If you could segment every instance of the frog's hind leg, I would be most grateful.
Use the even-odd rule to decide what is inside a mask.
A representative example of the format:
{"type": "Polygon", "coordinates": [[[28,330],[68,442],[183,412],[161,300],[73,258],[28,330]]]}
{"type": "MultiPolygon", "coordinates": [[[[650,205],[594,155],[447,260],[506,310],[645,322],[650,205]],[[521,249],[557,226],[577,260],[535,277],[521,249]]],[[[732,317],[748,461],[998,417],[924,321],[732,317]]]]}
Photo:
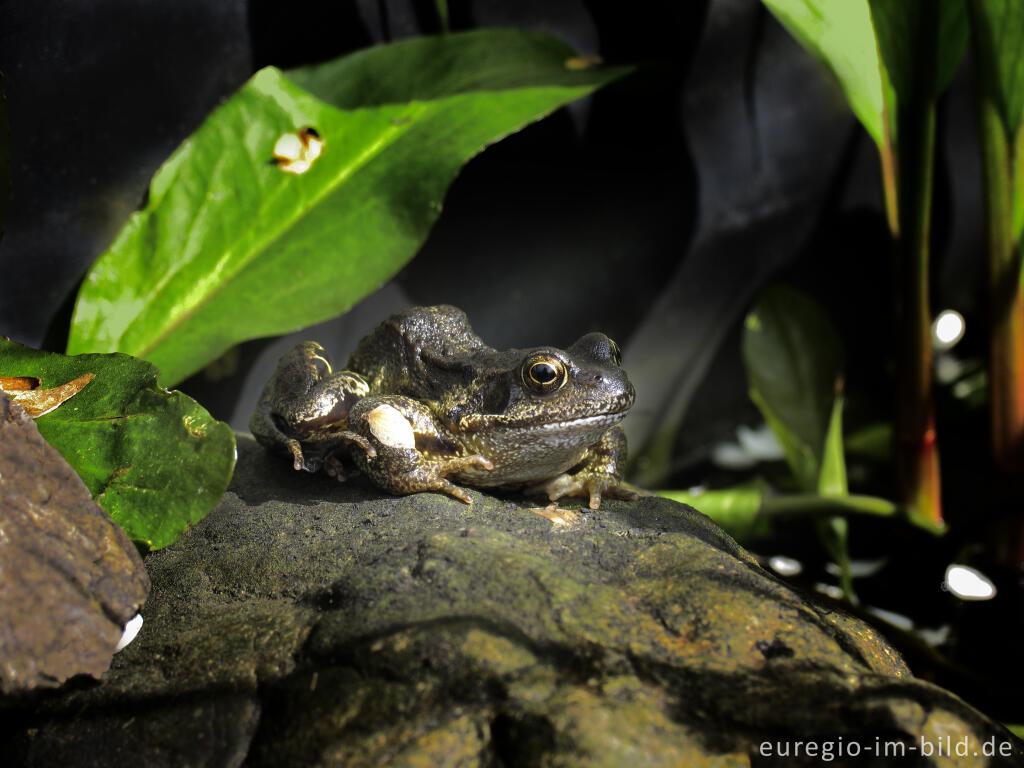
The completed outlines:
{"type": "Polygon", "coordinates": [[[347,476],[343,463],[337,452],[346,444],[353,444],[364,452],[365,456],[369,458],[374,458],[377,452],[373,445],[363,436],[348,430],[342,430],[331,434],[331,439],[338,442],[324,454],[323,467],[326,474],[340,482],[346,482],[347,476]]]}

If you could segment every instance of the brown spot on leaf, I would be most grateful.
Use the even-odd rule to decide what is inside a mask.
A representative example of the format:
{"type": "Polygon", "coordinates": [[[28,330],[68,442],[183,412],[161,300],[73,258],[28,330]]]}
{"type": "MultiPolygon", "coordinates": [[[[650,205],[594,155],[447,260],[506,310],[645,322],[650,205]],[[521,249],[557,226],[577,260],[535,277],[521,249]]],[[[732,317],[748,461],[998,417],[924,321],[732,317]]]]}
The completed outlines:
{"type": "Polygon", "coordinates": [[[39,389],[40,379],[33,377],[8,377],[0,378],[0,388],[30,416],[36,418],[52,411],[82,390],[95,376],[91,373],[87,373],[62,385],[47,389],[39,389]]]}
{"type": "Polygon", "coordinates": [[[14,392],[25,391],[35,389],[40,385],[40,380],[36,377],[0,377],[0,388],[9,394],[14,392]]]}

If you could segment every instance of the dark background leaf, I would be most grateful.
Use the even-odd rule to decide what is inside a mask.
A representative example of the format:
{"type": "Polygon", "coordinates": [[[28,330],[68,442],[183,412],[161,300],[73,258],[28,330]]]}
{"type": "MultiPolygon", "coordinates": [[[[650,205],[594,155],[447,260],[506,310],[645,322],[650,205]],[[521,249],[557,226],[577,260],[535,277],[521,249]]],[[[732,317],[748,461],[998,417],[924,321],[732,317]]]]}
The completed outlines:
{"type": "MultiPolygon", "coordinates": [[[[842,361],[841,343],[829,320],[815,303],[796,290],[782,285],[773,285],[765,290],[747,317],[743,339],[743,355],[746,366],[751,396],[778,437],[800,486],[806,491],[818,491],[827,435],[832,422],[842,361]]],[[[841,449],[841,434],[836,433],[832,442],[841,449]]]]}
{"type": "Polygon", "coordinates": [[[905,2],[901,0],[869,0],[880,53],[891,83],[899,98],[906,99],[910,97],[934,99],[946,88],[956,71],[967,45],[968,29],[965,4],[959,0],[935,2],[905,2]]]}
{"type": "Polygon", "coordinates": [[[155,550],[174,541],[187,527],[201,519],[219,499],[231,477],[234,464],[234,438],[229,426],[213,419],[202,407],[181,392],[170,392],[156,386],[156,370],[152,365],[121,354],[68,356],[38,351],[0,338],[0,375],[39,377],[44,388],[60,385],[88,372],[96,376],[80,393],[36,421],[40,433],[58,450],[81,477],[97,501],[134,540],[155,550]]]}
{"type": "Polygon", "coordinates": [[[7,202],[10,188],[9,173],[9,134],[7,116],[7,102],[4,87],[4,74],[0,70],[0,240],[3,239],[6,217],[7,202]]]}
{"type": "Polygon", "coordinates": [[[983,75],[995,92],[997,102],[1006,128],[1012,134],[1018,129],[1024,110],[1024,11],[1024,5],[1016,0],[971,0],[971,20],[975,35],[985,52],[986,71],[983,75]]]}

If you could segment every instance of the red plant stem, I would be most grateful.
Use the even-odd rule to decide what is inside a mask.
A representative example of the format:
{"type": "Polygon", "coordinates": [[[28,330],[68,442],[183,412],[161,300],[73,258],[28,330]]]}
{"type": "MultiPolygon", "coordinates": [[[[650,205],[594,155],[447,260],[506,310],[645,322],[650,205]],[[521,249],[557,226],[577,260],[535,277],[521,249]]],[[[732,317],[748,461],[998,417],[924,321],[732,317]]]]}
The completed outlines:
{"type": "Polygon", "coordinates": [[[987,222],[990,329],[989,385],[992,456],[997,468],[1007,474],[1021,469],[1022,445],[1024,441],[1024,299],[1021,288],[1020,247],[1013,223],[1013,149],[997,106],[989,90],[982,85],[979,106],[983,176],[983,190],[987,222]]]}
{"type": "MultiPolygon", "coordinates": [[[[896,422],[896,447],[899,498],[918,522],[937,527],[943,526],[940,489],[939,457],[934,418],[929,266],[931,209],[935,139],[935,100],[933,84],[937,34],[935,14],[926,11],[918,14],[916,36],[918,47],[911,93],[900,95],[896,123],[896,228],[892,231],[896,241],[898,290],[897,369],[899,398],[896,422]]],[[[886,167],[888,143],[883,152],[883,172],[886,167]]],[[[887,200],[891,226],[893,219],[891,201],[887,200]]]]}

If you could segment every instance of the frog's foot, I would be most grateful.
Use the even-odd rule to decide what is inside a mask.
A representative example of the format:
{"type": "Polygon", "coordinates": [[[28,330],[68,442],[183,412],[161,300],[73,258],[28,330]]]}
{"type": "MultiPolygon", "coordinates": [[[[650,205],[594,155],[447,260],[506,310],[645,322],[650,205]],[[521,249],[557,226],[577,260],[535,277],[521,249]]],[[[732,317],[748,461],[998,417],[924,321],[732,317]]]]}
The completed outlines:
{"type": "Polygon", "coordinates": [[[450,458],[438,463],[437,476],[433,482],[437,484],[430,488],[426,488],[422,490],[434,490],[443,492],[468,504],[472,504],[472,499],[468,492],[446,479],[445,475],[452,474],[470,468],[482,468],[488,470],[493,469],[493,463],[477,453],[469,456],[450,458]]]}
{"type": "Polygon", "coordinates": [[[343,463],[340,458],[333,454],[331,454],[324,459],[324,464],[323,468],[325,473],[339,482],[345,482],[347,478],[343,463]]]}
{"type": "Polygon", "coordinates": [[[301,444],[296,439],[288,439],[285,443],[286,448],[293,458],[293,468],[298,471],[305,471],[311,473],[315,473],[319,471],[322,465],[321,460],[311,457],[306,457],[303,452],[301,444]]]}
{"type": "Polygon", "coordinates": [[[369,440],[363,436],[353,431],[345,430],[333,434],[333,437],[361,448],[368,458],[374,458],[377,454],[377,450],[369,440]]]}
{"type": "Polygon", "coordinates": [[[577,496],[589,499],[589,509],[597,510],[603,497],[634,500],[642,496],[642,491],[612,475],[600,473],[579,472],[573,475],[563,474],[528,489],[526,493],[545,494],[553,502],[566,496],[577,496]]]}

